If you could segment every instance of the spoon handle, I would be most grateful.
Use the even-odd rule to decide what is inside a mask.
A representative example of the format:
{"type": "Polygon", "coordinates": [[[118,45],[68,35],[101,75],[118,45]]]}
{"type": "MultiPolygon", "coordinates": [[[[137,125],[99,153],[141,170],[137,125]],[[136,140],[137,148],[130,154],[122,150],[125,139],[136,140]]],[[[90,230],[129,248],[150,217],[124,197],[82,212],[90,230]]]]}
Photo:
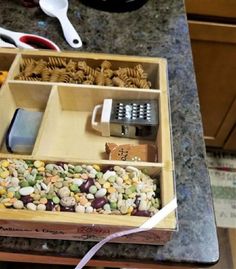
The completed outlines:
{"type": "Polygon", "coordinates": [[[69,20],[66,14],[61,14],[61,16],[58,16],[58,18],[62,27],[62,28],[65,38],[71,47],[75,48],[79,48],[82,46],[82,42],[80,37],[79,35],[69,20]]]}

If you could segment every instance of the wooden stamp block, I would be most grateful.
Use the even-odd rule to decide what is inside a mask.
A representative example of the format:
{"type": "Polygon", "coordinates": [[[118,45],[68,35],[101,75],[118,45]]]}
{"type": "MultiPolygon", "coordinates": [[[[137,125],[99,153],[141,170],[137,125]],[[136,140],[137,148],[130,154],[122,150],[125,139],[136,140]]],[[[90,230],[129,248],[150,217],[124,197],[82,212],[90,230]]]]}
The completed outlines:
{"type": "Polygon", "coordinates": [[[109,160],[133,161],[157,162],[157,150],[155,145],[149,144],[136,145],[128,144],[118,145],[114,143],[106,143],[105,147],[106,149],[106,153],[109,154],[109,160]]]}

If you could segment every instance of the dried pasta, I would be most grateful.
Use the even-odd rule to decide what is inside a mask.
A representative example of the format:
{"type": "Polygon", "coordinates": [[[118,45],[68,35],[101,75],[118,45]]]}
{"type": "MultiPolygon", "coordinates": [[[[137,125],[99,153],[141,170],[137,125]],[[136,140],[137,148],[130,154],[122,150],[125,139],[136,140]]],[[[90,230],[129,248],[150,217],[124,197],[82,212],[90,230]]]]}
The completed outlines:
{"type": "Polygon", "coordinates": [[[133,82],[137,88],[149,89],[151,85],[151,83],[144,79],[134,78],[133,77],[133,82]]]}
{"type": "Polygon", "coordinates": [[[61,74],[57,80],[57,82],[69,83],[71,78],[69,74],[70,73],[67,73],[61,72],[61,74]]]}
{"type": "Polygon", "coordinates": [[[123,82],[124,80],[125,86],[129,87],[132,83],[133,85],[132,78],[130,77],[125,73],[121,73],[119,76],[119,77],[123,82]]]}
{"type": "Polygon", "coordinates": [[[95,81],[95,77],[92,75],[90,74],[86,76],[87,81],[88,80],[91,80],[93,83],[95,81]]]}
{"type": "Polygon", "coordinates": [[[66,71],[73,72],[77,71],[76,70],[76,62],[75,62],[72,60],[70,60],[66,66],[66,71]]]}
{"type": "Polygon", "coordinates": [[[85,71],[83,72],[87,75],[91,75],[95,77],[97,76],[98,72],[98,71],[94,69],[87,65],[85,61],[81,61],[79,62],[78,63],[78,68],[83,71],[85,71]]]}
{"type": "Polygon", "coordinates": [[[83,71],[80,70],[76,72],[71,74],[71,76],[74,81],[79,81],[77,82],[82,83],[84,79],[85,76],[83,71]]]}
{"type": "Polygon", "coordinates": [[[102,71],[106,69],[111,69],[112,64],[110,64],[112,63],[106,60],[104,60],[101,64],[101,69],[102,71]]]}
{"type": "Polygon", "coordinates": [[[108,78],[112,78],[114,75],[114,71],[110,69],[105,69],[103,72],[104,76],[108,78]]]}
{"type": "Polygon", "coordinates": [[[35,66],[35,62],[31,61],[33,62],[31,62],[28,64],[26,66],[23,73],[25,77],[28,77],[32,75],[33,73],[34,68],[35,66]]]}
{"type": "Polygon", "coordinates": [[[133,68],[125,67],[127,68],[119,68],[116,72],[116,73],[119,77],[123,74],[125,74],[130,77],[136,77],[136,78],[140,76],[139,72],[135,69],[133,68]]]}
{"type": "Polygon", "coordinates": [[[107,77],[105,77],[105,86],[113,86],[113,83],[111,79],[107,77]]]}
{"type": "Polygon", "coordinates": [[[61,70],[59,68],[55,68],[57,69],[52,70],[50,79],[48,80],[51,82],[58,82],[58,80],[61,75],[61,70]]]}
{"type": "Polygon", "coordinates": [[[98,85],[102,85],[100,86],[105,85],[105,75],[104,77],[103,73],[98,73],[96,77],[95,78],[95,84],[98,85]]]}
{"type": "Polygon", "coordinates": [[[110,86],[148,89],[152,86],[142,64],[138,64],[133,67],[126,67],[112,68],[112,63],[106,60],[102,61],[99,66],[93,67],[86,63],[86,61],[73,59],[69,59],[57,57],[50,57],[46,59],[23,58],[20,67],[20,73],[14,78],[20,80],[36,81],[57,82],[68,83],[110,86]]]}
{"type": "Polygon", "coordinates": [[[26,66],[34,62],[34,60],[30,58],[23,58],[21,63],[20,66],[20,71],[22,72],[25,68],[26,66]]]}
{"type": "Polygon", "coordinates": [[[49,67],[59,68],[64,67],[62,68],[66,67],[67,63],[66,65],[66,60],[62,58],[56,57],[49,57],[48,66],[49,67]]]}
{"type": "Polygon", "coordinates": [[[36,77],[29,77],[22,75],[15,78],[19,80],[32,81],[40,81],[40,79],[36,77]]]}
{"type": "Polygon", "coordinates": [[[85,82],[84,80],[82,84],[92,85],[94,83],[90,80],[85,80],[85,82]]]}
{"type": "Polygon", "coordinates": [[[41,74],[45,67],[46,66],[46,62],[43,60],[39,60],[36,64],[36,65],[33,70],[32,74],[37,76],[41,74]]]}
{"type": "Polygon", "coordinates": [[[121,87],[125,87],[125,82],[121,79],[118,77],[113,77],[112,81],[115,87],[116,86],[121,87]]]}
{"type": "Polygon", "coordinates": [[[44,68],[41,73],[42,81],[49,81],[50,79],[51,73],[50,69],[46,68],[44,68]]]}
{"type": "Polygon", "coordinates": [[[147,73],[145,73],[145,72],[142,65],[141,64],[137,64],[139,65],[135,66],[135,71],[136,69],[138,73],[140,78],[145,79],[147,79],[148,75],[147,77],[147,73]]]}

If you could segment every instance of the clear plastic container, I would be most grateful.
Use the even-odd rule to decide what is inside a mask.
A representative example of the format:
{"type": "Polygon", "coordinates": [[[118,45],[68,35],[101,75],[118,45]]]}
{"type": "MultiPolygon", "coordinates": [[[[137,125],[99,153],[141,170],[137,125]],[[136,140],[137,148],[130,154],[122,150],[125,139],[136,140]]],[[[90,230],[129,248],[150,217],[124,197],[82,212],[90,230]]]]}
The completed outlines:
{"type": "Polygon", "coordinates": [[[7,133],[6,140],[6,146],[8,151],[12,153],[29,154],[32,152],[34,145],[38,132],[41,122],[43,114],[43,112],[33,111],[29,111],[24,109],[18,108],[15,112],[7,133]]]}

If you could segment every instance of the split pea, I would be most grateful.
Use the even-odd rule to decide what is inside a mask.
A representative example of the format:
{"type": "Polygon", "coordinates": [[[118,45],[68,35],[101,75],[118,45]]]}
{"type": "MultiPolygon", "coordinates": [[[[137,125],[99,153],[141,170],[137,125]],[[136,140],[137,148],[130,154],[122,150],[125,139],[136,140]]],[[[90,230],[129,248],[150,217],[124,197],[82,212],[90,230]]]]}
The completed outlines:
{"type": "Polygon", "coordinates": [[[60,203],[60,199],[56,196],[55,195],[52,199],[55,204],[59,204],[60,203]]]}
{"type": "Polygon", "coordinates": [[[117,203],[115,202],[110,202],[110,208],[113,210],[117,209],[117,203]]]}
{"type": "Polygon", "coordinates": [[[8,172],[10,171],[4,170],[6,171],[2,171],[0,174],[0,177],[4,179],[8,177],[10,173],[8,172]]]}
{"type": "Polygon", "coordinates": [[[1,166],[5,168],[7,168],[8,167],[10,163],[6,160],[4,160],[3,162],[2,160],[1,166]]]}
{"type": "Polygon", "coordinates": [[[98,172],[96,175],[97,178],[100,179],[103,177],[103,173],[102,172],[98,172]]]}
{"type": "Polygon", "coordinates": [[[71,184],[73,185],[69,185],[71,186],[69,187],[72,192],[78,192],[79,190],[78,185],[76,184],[71,184]]]}
{"type": "Polygon", "coordinates": [[[45,167],[41,166],[43,167],[39,167],[38,170],[40,172],[44,172],[45,171],[45,167]]]}
{"type": "Polygon", "coordinates": [[[43,167],[44,166],[44,162],[40,161],[35,161],[34,164],[35,167],[38,168],[43,167]]]}
{"type": "Polygon", "coordinates": [[[8,192],[7,194],[7,198],[11,198],[10,199],[14,197],[14,193],[12,192],[8,192]]]}
{"type": "Polygon", "coordinates": [[[93,167],[96,171],[100,171],[100,166],[96,165],[93,165],[93,167]]]}
{"type": "Polygon", "coordinates": [[[113,187],[110,187],[107,189],[108,193],[115,193],[116,191],[117,190],[113,187]]]}
{"type": "Polygon", "coordinates": [[[6,194],[6,190],[4,189],[0,189],[0,195],[2,195],[6,194]]]}
{"type": "Polygon", "coordinates": [[[114,183],[116,181],[116,177],[114,176],[110,176],[108,179],[108,180],[110,183],[114,183]]]}
{"type": "Polygon", "coordinates": [[[105,182],[103,185],[103,189],[104,188],[108,189],[110,187],[110,183],[109,182],[105,182]]]}

